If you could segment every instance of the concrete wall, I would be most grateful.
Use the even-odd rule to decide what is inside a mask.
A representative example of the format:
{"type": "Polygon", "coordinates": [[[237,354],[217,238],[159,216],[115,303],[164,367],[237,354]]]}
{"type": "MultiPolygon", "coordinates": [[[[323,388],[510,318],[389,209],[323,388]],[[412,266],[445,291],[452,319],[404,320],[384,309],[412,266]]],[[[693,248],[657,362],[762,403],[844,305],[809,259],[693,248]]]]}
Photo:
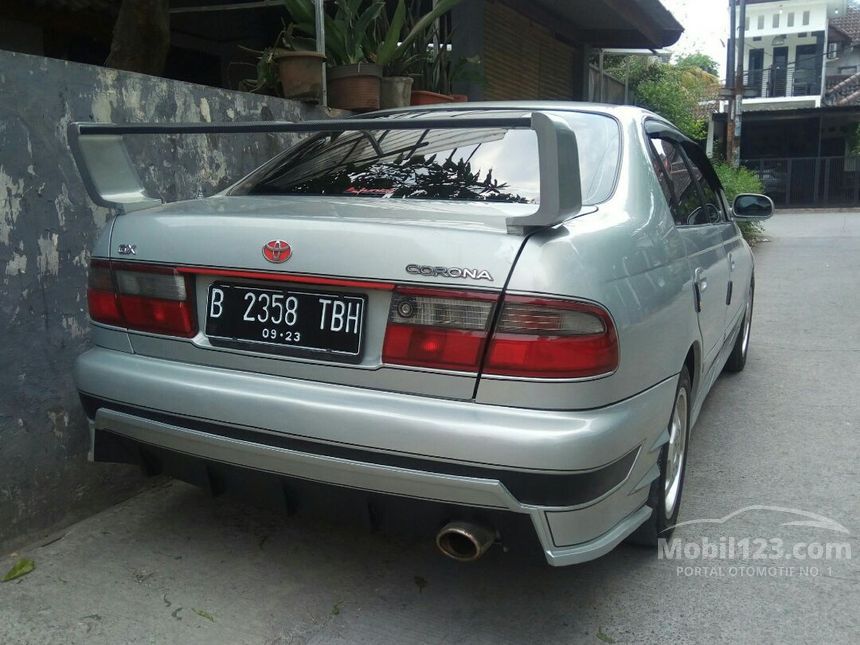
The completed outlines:
{"type": "MultiPolygon", "coordinates": [[[[255,120],[296,120],[325,117],[327,112],[297,103],[0,50],[0,550],[60,526],[131,494],[143,484],[134,468],[87,463],[88,433],[72,382],[71,369],[75,357],[88,346],[85,287],[89,252],[99,230],[113,214],[90,203],[68,150],[65,127],[72,121],[153,122],[255,120]]],[[[137,140],[135,148],[145,179],[154,192],[171,200],[216,192],[284,147],[284,136],[204,136],[137,140]]]]}

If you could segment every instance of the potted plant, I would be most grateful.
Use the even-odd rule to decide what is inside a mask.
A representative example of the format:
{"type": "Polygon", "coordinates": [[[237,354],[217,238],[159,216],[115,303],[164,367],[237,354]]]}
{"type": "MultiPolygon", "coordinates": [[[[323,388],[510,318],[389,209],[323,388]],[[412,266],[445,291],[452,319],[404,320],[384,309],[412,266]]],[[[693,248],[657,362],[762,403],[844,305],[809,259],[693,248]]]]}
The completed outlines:
{"type": "Polygon", "coordinates": [[[481,62],[478,57],[461,58],[452,63],[451,58],[451,33],[446,39],[440,40],[434,37],[432,44],[428,44],[429,52],[428,56],[424,59],[423,70],[412,92],[412,105],[420,105],[467,101],[468,97],[464,95],[453,95],[453,86],[455,82],[475,75],[468,73],[481,62]]]}
{"type": "Polygon", "coordinates": [[[423,105],[453,102],[453,97],[441,91],[443,86],[443,78],[445,74],[449,59],[448,43],[438,41],[435,37],[435,30],[427,46],[428,54],[423,61],[422,71],[416,82],[411,95],[411,105],[423,105]]]}
{"type": "Polygon", "coordinates": [[[283,29],[279,36],[275,47],[271,48],[268,55],[277,68],[284,98],[319,102],[321,96],[322,82],[322,72],[326,59],[325,54],[315,51],[315,41],[294,36],[295,25],[291,24],[283,29]]]}
{"type": "MultiPolygon", "coordinates": [[[[376,20],[385,7],[384,0],[372,0],[364,6],[360,0],[336,0],[336,8],[333,16],[324,16],[325,25],[326,57],[331,66],[327,72],[329,106],[354,111],[366,111],[379,109],[380,80],[382,76],[382,67],[369,61],[366,51],[376,20]]],[[[284,0],[296,24],[297,29],[306,34],[315,34],[313,5],[307,0],[284,0]]]]}
{"type": "Polygon", "coordinates": [[[434,22],[462,0],[439,0],[431,11],[416,18],[415,3],[408,9],[405,0],[399,0],[390,20],[386,12],[381,12],[377,24],[378,43],[369,56],[372,60],[383,67],[380,102],[382,108],[404,107],[410,104],[412,87],[415,76],[419,75],[423,64],[428,55],[428,34],[435,33],[434,22]],[[404,26],[408,27],[408,33],[403,37],[404,26]]]}
{"type": "Polygon", "coordinates": [[[318,103],[321,97],[323,64],[325,64],[325,55],[314,50],[315,43],[313,39],[294,36],[295,25],[292,24],[283,28],[272,46],[260,51],[241,46],[240,49],[259,56],[256,66],[257,78],[243,81],[243,86],[253,92],[266,92],[275,94],[280,85],[280,94],[284,98],[318,103]]]}
{"type": "Polygon", "coordinates": [[[383,67],[383,75],[380,88],[380,107],[384,109],[407,106],[410,102],[410,95],[413,78],[408,73],[408,64],[405,54],[409,46],[405,41],[400,45],[400,39],[406,18],[406,6],[404,0],[399,0],[394,13],[390,20],[386,11],[380,13],[377,26],[378,46],[371,57],[375,62],[383,67]]]}

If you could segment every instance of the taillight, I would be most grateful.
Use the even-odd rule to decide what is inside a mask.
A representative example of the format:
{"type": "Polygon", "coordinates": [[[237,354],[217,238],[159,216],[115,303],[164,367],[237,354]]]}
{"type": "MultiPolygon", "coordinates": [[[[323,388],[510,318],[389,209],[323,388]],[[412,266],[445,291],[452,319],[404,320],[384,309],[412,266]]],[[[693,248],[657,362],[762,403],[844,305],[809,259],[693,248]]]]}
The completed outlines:
{"type": "Polygon", "coordinates": [[[463,371],[477,371],[484,352],[488,329],[497,297],[493,294],[437,289],[398,287],[393,293],[383,348],[383,363],[463,371]]]}
{"type": "Polygon", "coordinates": [[[516,296],[506,296],[488,350],[483,372],[487,374],[543,378],[578,378],[602,375],[614,371],[618,364],[618,345],[614,325],[608,312],[599,306],[586,302],[516,296]]]}
{"type": "Polygon", "coordinates": [[[604,308],[588,302],[506,295],[491,334],[490,327],[498,296],[489,293],[405,287],[397,287],[393,293],[383,348],[383,363],[533,378],[580,378],[604,375],[612,372],[618,367],[618,342],[612,318],[604,308]]]}
{"type": "Polygon", "coordinates": [[[190,337],[196,333],[196,324],[190,278],[179,274],[174,268],[100,260],[93,260],[90,265],[88,292],[88,304],[91,319],[96,322],[127,327],[131,329],[177,336],[190,337]]]}
{"type": "Polygon", "coordinates": [[[112,325],[123,325],[124,321],[120,312],[109,261],[97,260],[92,260],[89,268],[87,299],[90,318],[94,321],[112,325]]]}

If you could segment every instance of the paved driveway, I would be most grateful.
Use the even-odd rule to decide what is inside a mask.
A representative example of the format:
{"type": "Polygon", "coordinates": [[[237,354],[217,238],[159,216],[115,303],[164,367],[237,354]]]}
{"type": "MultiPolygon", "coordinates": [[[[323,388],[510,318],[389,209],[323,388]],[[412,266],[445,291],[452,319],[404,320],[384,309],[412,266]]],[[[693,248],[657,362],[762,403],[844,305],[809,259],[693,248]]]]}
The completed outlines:
{"type": "Polygon", "coordinates": [[[269,643],[520,643],[723,642],[860,642],[860,472],[860,214],[781,214],[767,226],[770,242],[757,247],[757,297],[750,359],[743,375],[722,377],[706,405],[693,436],[682,519],[718,518],[755,504],[813,512],[845,526],[849,536],[808,516],[752,508],[721,524],[690,524],[676,532],[691,555],[708,539],[781,538],[788,551],[801,544],[799,555],[815,555],[827,543],[849,543],[853,559],[747,560],[736,558],[666,560],[625,545],[599,561],[557,570],[495,551],[474,565],[460,566],[437,555],[429,540],[377,535],[255,509],[236,500],[212,499],[185,484],[169,483],[71,527],[61,540],[21,551],[36,560],[36,571],[14,582],[0,585],[0,642],[269,643]],[[780,526],[788,521],[813,521],[819,526],[780,526]]]}

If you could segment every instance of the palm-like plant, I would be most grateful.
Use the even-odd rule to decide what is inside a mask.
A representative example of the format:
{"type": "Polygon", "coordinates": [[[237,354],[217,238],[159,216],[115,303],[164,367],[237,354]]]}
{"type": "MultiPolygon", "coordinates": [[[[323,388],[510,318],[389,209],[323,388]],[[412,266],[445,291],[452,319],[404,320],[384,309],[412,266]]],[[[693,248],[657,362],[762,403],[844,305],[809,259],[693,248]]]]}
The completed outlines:
{"type": "MultiPolygon", "coordinates": [[[[337,66],[368,62],[367,49],[371,39],[376,21],[385,6],[385,0],[336,0],[336,9],[334,15],[324,15],[326,55],[330,64],[337,66]]],[[[297,30],[311,37],[315,35],[315,15],[313,3],[309,0],[283,0],[284,4],[292,17],[297,30]]]]}
{"type": "MultiPolygon", "coordinates": [[[[325,15],[324,20],[327,57],[331,65],[346,65],[364,62],[372,62],[395,71],[402,71],[407,68],[403,63],[415,64],[418,53],[423,53],[429,43],[428,36],[436,20],[462,0],[439,0],[431,11],[418,17],[407,9],[405,0],[399,0],[391,18],[385,12],[385,0],[337,0],[334,15],[325,15]],[[403,34],[408,26],[408,33],[403,34]]],[[[315,33],[315,14],[312,0],[282,0],[294,22],[296,30],[312,38],[315,33]]]]}
{"type": "Polygon", "coordinates": [[[380,38],[377,46],[369,54],[371,60],[395,72],[401,72],[408,69],[425,55],[435,33],[435,22],[463,0],[439,0],[430,12],[416,18],[415,12],[407,8],[405,0],[399,0],[390,21],[386,13],[381,14],[378,23],[380,38]],[[406,36],[402,35],[405,25],[409,30],[406,36]]]}

